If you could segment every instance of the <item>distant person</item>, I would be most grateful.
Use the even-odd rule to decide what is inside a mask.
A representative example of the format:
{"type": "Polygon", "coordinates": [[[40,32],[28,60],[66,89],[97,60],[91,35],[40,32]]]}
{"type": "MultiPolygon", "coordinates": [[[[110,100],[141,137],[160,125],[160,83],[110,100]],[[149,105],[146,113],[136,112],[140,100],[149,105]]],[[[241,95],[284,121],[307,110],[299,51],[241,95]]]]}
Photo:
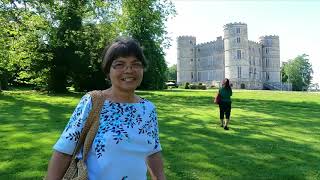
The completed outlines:
{"type": "Polygon", "coordinates": [[[222,126],[225,130],[229,130],[228,125],[230,121],[231,106],[231,102],[232,90],[231,88],[229,79],[225,78],[222,82],[222,86],[219,90],[219,93],[221,97],[221,101],[219,104],[220,114],[221,128],[222,126]],[[225,115],[225,119],[224,121],[224,117],[225,115]]]}
{"type": "MultiPolygon", "coordinates": [[[[99,118],[99,127],[89,153],[85,162],[87,167],[88,179],[95,180],[103,179],[110,180],[147,180],[147,168],[153,180],[165,180],[160,144],[156,109],[153,103],[135,94],[135,90],[141,83],[146,65],[146,61],[142,50],[138,42],[130,38],[123,38],[117,40],[105,49],[102,61],[102,68],[106,77],[111,81],[111,88],[102,91],[106,99],[105,100],[99,118]]],[[[92,98],[88,93],[81,98],[65,129],[53,148],[54,150],[48,169],[47,179],[62,179],[71,161],[72,155],[79,138],[71,138],[80,134],[92,108],[92,98]]],[[[77,157],[82,158],[82,153],[80,152],[77,157]]]]}

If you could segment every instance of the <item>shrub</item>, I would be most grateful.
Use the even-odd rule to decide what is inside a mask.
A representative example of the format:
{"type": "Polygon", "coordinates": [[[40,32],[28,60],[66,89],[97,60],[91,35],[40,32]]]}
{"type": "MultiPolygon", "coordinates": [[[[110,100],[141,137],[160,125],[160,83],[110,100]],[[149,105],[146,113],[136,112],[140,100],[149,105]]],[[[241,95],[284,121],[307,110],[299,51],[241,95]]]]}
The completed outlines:
{"type": "Polygon", "coordinates": [[[201,85],[191,84],[189,86],[190,89],[199,89],[206,90],[207,89],[205,85],[201,85]]]}
{"type": "Polygon", "coordinates": [[[184,89],[189,89],[189,82],[186,82],[184,87],[186,88],[184,89]]]}
{"type": "Polygon", "coordinates": [[[191,89],[197,89],[198,88],[197,85],[193,84],[190,84],[189,87],[191,89]]]}
{"type": "Polygon", "coordinates": [[[199,89],[206,90],[207,89],[206,85],[200,85],[199,83],[198,88],[199,89]]]}

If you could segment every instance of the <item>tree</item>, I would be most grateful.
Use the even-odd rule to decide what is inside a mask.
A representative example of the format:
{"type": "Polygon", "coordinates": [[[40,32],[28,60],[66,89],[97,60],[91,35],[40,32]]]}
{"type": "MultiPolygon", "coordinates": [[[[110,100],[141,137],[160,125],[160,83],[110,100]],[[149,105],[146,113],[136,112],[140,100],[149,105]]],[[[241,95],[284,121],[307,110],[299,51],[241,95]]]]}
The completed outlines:
{"type": "Polygon", "coordinates": [[[17,85],[24,84],[43,87],[52,92],[65,92],[67,86],[72,86],[79,91],[105,88],[107,85],[100,67],[102,49],[116,37],[120,35],[128,35],[137,39],[143,47],[145,55],[149,61],[149,68],[146,73],[141,87],[148,89],[163,89],[167,68],[165,61],[163,49],[169,45],[164,24],[169,15],[175,14],[172,3],[165,0],[117,0],[113,1],[93,0],[49,0],[45,1],[31,0],[2,0],[0,4],[0,44],[5,45],[0,47],[0,80],[2,88],[6,88],[7,82],[17,85]]]}
{"type": "Polygon", "coordinates": [[[168,80],[173,80],[177,81],[177,65],[175,64],[173,65],[172,66],[168,68],[168,80]]]}
{"type": "Polygon", "coordinates": [[[312,72],[313,74],[312,66],[309,61],[308,56],[309,55],[304,54],[300,55],[295,58],[290,60],[285,64],[283,66],[282,75],[283,81],[287,82],[292,83],[292,86],[293,90],[299,91],[303,90],[307,90],[311,82],[312,78],[312,72]]]}
{"type": "Polygon", "coordinates": [[[73,86],[80,91],[101,88],[106,86],[103,73],[100,68],[100,55],[105,45],[116,36],[113,30],[112,22],[116,21],[112,18],[113,14],[113,6],[117,6],[119,2],[95,0],[68,0],[64,1],[52,0],[47,1],[25,0],[0,1],[0,43],[7,46],[0,46],[0,82],[3,82],[6,76],[13,84],[30,84],[36,86],[42,86],[53,92],[66,92],[66,85],[73,86]]]}
{"type": "Polygon", "coordinates": [[[288,77],[286,73],[285,72],[285,68],[287,67],[285,67],[287,64],[287,62],[283,62],[280,70],[281,76],[281,81],[284,82],[288,82],[288,77]]]}
{"type": "Polygon", "coordinates": [[[41,51],[42,45],[40,42],[44,32],[47,30],[45,20],[33,11],[28,10],[29,6],[23,1],[16,1],[1,1],[0,6],[0,44],[3,44],[0,49],[0,68],[1,80],[3,87],[7,87],[8,81],[12,84],[20,84],[43,83],[41,80],[48,68],[42,66],[41,68],[37,69],[38,65],[47,57],[49,56],[41,51]]]}
{"type": "Polygon", "coordinates": [[[132,37],[138,40],[141,44],[143,48],[145,56],[148,61],[148,68],[144,75],[140,88],[145,89],[163,89],[165,85],[165,81],[167,80],[167,66],[165,61],[163,48],[167,47],[169,46],[168,39],[170,39],[166,37],[165,25],[164,24],[170,16],[175,14],[174,6],[170,1],[150,0],[142,0],[138,1],[134,0],[122,0],[122,4],[121,8],[122,15],[119,19],[119,22],[118,26],[124,34],[132,37]]]}
{"type": "Polygon", "coordinates": [[[101,60],[101,54],[106,44],[112,40],[116,35],[113,24],[115,20],[113,12],[118,5],[119,2],[115,1],[108,1],[94,0],[90,1],[84,0],[68,0],[65,1],[55,8],[56,13],[56,24],[60,25],[56,27],[52,26],[53,32],[51,35],[52,49],[54,56],[52,61],[51,80],[49,84],[49,89],[56,92],[62,92],[66,91],[66,85],[70,86],[73,85],[77,91],[107,88],[105,77],[100,68],[101,60]]]}

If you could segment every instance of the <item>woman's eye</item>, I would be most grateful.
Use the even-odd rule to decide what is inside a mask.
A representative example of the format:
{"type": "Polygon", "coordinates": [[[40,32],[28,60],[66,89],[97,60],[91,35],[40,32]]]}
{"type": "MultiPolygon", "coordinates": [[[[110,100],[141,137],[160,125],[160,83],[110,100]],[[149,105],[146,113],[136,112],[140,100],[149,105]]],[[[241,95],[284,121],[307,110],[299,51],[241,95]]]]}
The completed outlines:
{"type": "Polygon", "coordinates": [[[132,67],[136,69],[142,68],[144,66],[140,63],[135,63],[131,65],[133,66],[132,67]]]}
{"type": "Polygon", "coordinates": [[[124,68],[124,64],[114,64],[113,67],[115,69],[120,69],[124,68]]]}

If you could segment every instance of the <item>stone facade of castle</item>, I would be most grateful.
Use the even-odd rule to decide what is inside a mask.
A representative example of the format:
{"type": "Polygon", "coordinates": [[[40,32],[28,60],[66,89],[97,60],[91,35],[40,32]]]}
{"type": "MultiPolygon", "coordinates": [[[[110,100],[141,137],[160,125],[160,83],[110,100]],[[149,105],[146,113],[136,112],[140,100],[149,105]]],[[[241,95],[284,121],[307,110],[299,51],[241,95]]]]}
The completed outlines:
{"type": "Polygon", "coordinates": [[[190,36],[181,36],[177,38],[177,81],[179,84],[187,82],[192,83],[204,83],[208,85],[217,85],[223,78],[229,78],[234,88],[251,89],[262,89],[268,86],[272,89],[279,86],[283,89],[280,77],[280,56],[279,37],[274,35],[270,36],[261,36],[259,42],[256,42],[248,40],[248,35],[247,24],[243,23],[230,23],[225,25],[224,26],[224,37],[219,37],[214,41],[198,44],[196,42],[196,37],[190,36]]]}

